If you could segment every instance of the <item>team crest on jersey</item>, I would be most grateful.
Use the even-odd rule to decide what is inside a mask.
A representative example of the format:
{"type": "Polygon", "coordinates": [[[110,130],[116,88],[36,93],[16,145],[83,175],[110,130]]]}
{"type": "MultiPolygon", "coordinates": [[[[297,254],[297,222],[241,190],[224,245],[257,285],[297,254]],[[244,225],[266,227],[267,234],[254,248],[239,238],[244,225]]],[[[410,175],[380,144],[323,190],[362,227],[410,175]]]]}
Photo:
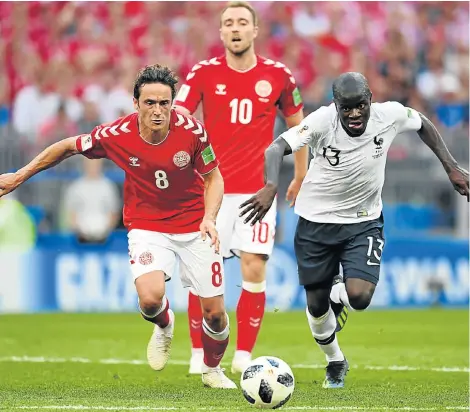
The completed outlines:
{"type": "Polygon", "coordinates": [[[269,81],[263,80],[261,80],[256,83],[255,87],[255,91],[261,98],[265,98],[269,96],[272,92],[272,86],[269,81]]]}
{"type": "Polygon", "coordinates": [[[182,168],[188,165],[190,161],[190,156],[187,152],[183,151],[179,151],[174,155],[173,160],[174,164],[178,167],[182,168]]]}
{"type": "Polygon", "coordinates": [[[379,136],[375,136],[374,139],[374,144],[376,145],[375,150],[375,154],[372,156],[375,160],[376,159],[380,157],[384,154],[383,145],[383,138],[379,138],[379,136]]]}
{"type": "Polygon", "coordinates": [[[146,251],[139,255],[139,263],[142,265],[148,265],[152,263],[154,259],[154,258],[151,252],[146,251]]]}

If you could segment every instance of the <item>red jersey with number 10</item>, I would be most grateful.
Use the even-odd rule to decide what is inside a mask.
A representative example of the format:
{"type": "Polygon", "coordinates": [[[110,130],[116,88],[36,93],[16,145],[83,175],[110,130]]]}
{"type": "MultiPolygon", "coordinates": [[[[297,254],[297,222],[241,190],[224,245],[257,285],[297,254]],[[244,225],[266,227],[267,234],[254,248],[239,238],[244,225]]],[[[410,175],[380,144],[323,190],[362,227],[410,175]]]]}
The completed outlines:
{"type": "Polygon", "coordinates": [[[213,146],[220,162],[220,168],[225,184],[225,194],[249,194],[254,193],[264,186],[264,151],[273,140],[273,131],[278,107],[285,117],[293,115],[303,108],[302,100],[294,78],[288,68],[281,63],[257,56],[257,63],[252,69],[242,72],[229,68],[224,56],[200,62],[194,66],[181,87],[175,101],[175,105],[183,107],[194,113],[199,103],[202,102],[205,126],[211,137],[213,146]]]}
{"type": "Polygon", "coordinates": [[[170,128],[167,136],[161,143],[151,144],[142,139],[139,132],[137,113],[118,119],[114,123],[98,126],[90,134],[79,136],[76,141],[77,150],[90,159],[108,158],[125,172],[123,220],[128,230],[139,229],[176,234],[197,232],[204,215],[204,184],[202,176],[219,166],[203,125],[192,117],[184,116],[172,110],[170,118],[170,128]]]}

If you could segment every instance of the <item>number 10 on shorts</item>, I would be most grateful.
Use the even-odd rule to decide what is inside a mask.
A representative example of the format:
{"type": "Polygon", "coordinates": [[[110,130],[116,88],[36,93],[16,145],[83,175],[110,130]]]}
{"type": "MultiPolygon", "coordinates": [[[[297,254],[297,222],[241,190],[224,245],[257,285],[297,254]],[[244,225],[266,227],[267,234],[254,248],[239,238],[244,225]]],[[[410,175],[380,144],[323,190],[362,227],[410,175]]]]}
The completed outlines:
{"type": "Polygon", "coordinates": [[[253,232],[252,241],[253,243],[258,242],[262,244],[263,244],[267,243],[269,235],[269,227],[268,223],[264,222],[257,222],[253,227],[253,232]]]}

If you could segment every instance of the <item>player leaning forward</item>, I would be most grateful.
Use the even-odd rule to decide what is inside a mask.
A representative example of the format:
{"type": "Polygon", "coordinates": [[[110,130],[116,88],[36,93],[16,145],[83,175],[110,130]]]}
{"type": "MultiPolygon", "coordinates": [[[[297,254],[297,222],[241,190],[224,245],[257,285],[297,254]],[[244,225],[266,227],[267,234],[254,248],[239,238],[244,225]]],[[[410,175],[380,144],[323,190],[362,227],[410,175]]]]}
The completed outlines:
{"type": "Polygon", "coordinates": [[[283,156],[296,151],[308,144],[315,155],[296,201],[295,211],[300,216],[294,240],[300,284],[305,287],[307,299],[307,317],[313,336],[325,354],[328,364],[323,388],[343,387],[349,364],[340,349],[335,334],[336,321],[329,300],[346,306],[351,310],[363,310],[368,307],[378,281],[382,252],[384,247],[382,205],[381,194],[384,182],[387,151],[397,134],[408,131],[416,131],[422,140],[438,157],[455,189],[462,195],[469,196],[469,173],[460,167],[448,151],[442,138],[434,126],[425,116],[396,102],[371,103],[371,92],[364,76],[358,73],[344,73],[333,84],[334,103],[327,107],[322,107],[305,118],[300,125],[290,129],[272,143],[265,153],[266,186],[242,205],[245,221],[253,224],[263,218],[274,200],[283,156]],[[345,281],[331,286],[340,262],[342,266],[345,281]]]}
{"type": "Polygon", "coordinates": [[[182,285],[196,289],[204,312],[202,335],[204,355],[202,379],[206,386],[217,388],[236,388],[235,384],[225,376],[219,365],[228,343],[229,325],[224,305],[224,279],[222,258],[218,253],[219,243],[215,220],[223,197],[224,183],[205,129],[194,118],[177,113],[171,109],[176,90],[177,79],[169,68],[154,65],[146,67],[139,72],[134,85],[134,105],[137,112],[109,124],[96,127],[90,134],[67,138],[47,148],[30,163],[16,173],[0,176],[0,196],[10,192],[40,171],[47,169],[76,154],[80,153],[91,159],[108,158],[125,171],[123,216],[128,232],[130,262],[143,318],[156,325],[148,346],[147,355],[150,366],[157,371],[163,369],[169,358],[175,318],[165,294],[165,281],[170,279],[178,260],[182,285]]]}

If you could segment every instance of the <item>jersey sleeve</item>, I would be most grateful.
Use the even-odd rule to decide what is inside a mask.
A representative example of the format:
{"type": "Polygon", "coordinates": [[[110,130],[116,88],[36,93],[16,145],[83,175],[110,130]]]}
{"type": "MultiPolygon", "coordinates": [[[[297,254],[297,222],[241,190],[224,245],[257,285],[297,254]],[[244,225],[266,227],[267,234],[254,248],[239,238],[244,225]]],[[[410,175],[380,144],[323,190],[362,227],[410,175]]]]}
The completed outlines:
{"type": "Polygon", "coordinates": [[[196,64],[187,75],[185,82],[180,88],[175,99],[174,105],[182,107],[188,110],[191,114],[195,112],[199,104],[202,100],[203,94],[202,87],[203,83],[204,71],[203,66],[196,64]]]}
{"type": "Polygon", "coordinates": [[[324,135],[325,136],[328,131],[328,127],[330,118],[329,113],[331,108],[325,107],[321,107],[304,118],[299,125],[293,127],[280,135],[289,145],[293,153],[297,151],[307,144],[309,144],[312,148],[316,148],[316,147],[324,135]]]}
{"type": "MultiPolygon", "coordinates": [[[[203,127],[203,134],[198,138],[195,149],[194,156],[194,167],[199,174],[203,175],[208,173],[217,167],[218,167],[219,163],[211,144],[209,138],[205,129],[203,127]]],[[[201,123],[198,124],[202,126],[201,123]]]]}
{"type": "Polygon", "coordinates": [[[77,149],[81,154],[90,159],[97,159],[106,158],[106,151],[100,141],[95,136],[96,132],[98,128],[96,128],[89,134],[84,134],[77,137],[76,141],[76,145],[77,149]]]}
{"type": "Polygon", "coordinates": [[[417,131],[421,129],[422,125],[422,121],[420,116],[418,112],[411,108],[403,106],[400,102],[387,102],[387,111],[393,118],[395,124],[397,128],[397,134],[409,131],[417,131]]]}
{"type": "Polygon", "coordinates": [[[296,83],[295,79],[290,71],[287,67],[284,67],[284,86],[280,97],[279,104],[279,108],[285,117],[291,116],[303,109],[303,103],[301,95],[296,83]]]}

